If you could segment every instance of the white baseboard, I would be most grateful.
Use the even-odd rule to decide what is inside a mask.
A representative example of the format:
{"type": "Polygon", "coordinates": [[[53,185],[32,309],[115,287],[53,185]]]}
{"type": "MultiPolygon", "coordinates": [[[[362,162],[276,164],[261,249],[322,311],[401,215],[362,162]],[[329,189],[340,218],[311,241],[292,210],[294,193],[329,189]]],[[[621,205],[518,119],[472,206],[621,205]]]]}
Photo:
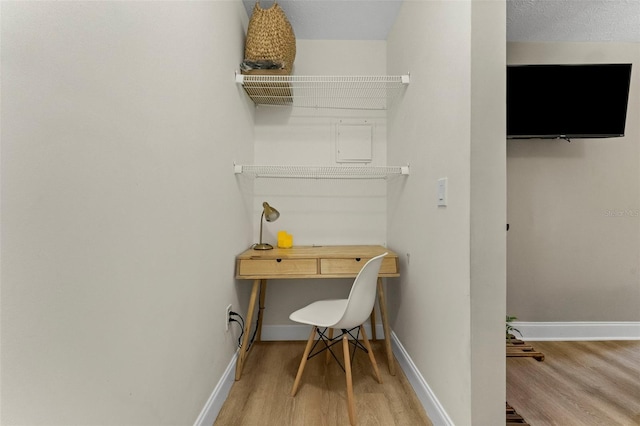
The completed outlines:
{"type": "MultiPolygon", "coordinates": [[[[393,352],[399,364],[431,421],[436,426],[453,426],[454,424],[423,377],[396,335],[391,331],[391,340],[393,352]]],[[[214,423],[230,391],[235,379],[235,370],[238,354],[236,351],[230,362],[193,426],[209,426],[214,423]]],[[[262,340],[267,341],[284,341],[307,340],[310,331],[309,326],[299,325],[279,325],[275,326],[263,325],[262,340]]],[[[376,324],[377,337],[381,339],[384,335],[382,324],[376,324]]],[[[371,333],[370,325],[364,325],[369,337],[371,333]]]]}
{"type": "MultiPolygon", "coordinates": [[[[513,321],[512,326],[521,332],[523,340],[534,341],[587,341],[610,340],[640,340],[640,322],[527,322],[513,321]]],[[[516,337],[520,338],[519,334],[515,333],[516,337]]]]}
{"type": "Polygon", "coordinates": [[[193,426],[209,426],[213,425],[221,409],[223,404],[227,398],[235,379],[235,368],[239,352],[236,351],[231,360],[209,398],[195,422],[193,426]]]}
{"type": "Polygon", "coordinates": [[[404,373],[417,395],[429,418],[435,426],[454,426],[453,422],[420,372],[406,351],[393,331],[392,330],[391,335],[392,348],[395,356],[404,373]]]}

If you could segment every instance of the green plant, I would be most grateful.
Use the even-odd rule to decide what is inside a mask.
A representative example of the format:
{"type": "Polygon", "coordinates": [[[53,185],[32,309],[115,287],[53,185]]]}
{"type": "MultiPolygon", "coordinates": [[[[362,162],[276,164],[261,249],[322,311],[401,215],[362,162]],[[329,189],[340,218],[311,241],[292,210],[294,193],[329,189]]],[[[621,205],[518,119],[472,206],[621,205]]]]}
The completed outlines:
{"type": "Polygon", "coordinates": [[[517,329],[511,325],[512,322],[518,318],[516,317],[507,315],[506,318],[506,338],[510,343],[512,336],[513,338],[513,332],[517,332],[522,338],[522,333],[517,329]]]}

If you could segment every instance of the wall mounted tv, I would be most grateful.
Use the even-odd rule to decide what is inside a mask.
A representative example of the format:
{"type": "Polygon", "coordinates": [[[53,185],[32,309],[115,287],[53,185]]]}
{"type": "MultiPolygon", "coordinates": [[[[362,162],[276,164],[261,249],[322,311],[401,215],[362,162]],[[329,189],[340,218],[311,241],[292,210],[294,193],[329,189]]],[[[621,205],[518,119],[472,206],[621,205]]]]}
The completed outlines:
{"type": "Polygon", "coordinates": [[[631,64],[581,64],[579,65],[511,65],[507,67],[507,135],[508,139],[531,138],[560,138],[569,140],[573,138],[603,138],[624,136],[631,74],[631,64]]]}

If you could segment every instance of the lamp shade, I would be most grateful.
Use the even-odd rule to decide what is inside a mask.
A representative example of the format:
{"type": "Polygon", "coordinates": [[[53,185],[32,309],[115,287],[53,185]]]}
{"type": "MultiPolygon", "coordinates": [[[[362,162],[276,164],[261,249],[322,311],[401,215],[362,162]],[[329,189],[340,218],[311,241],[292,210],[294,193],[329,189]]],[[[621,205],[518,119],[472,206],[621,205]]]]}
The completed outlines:
{"type": "Polygon", "coordinates": [[[272,222],[278,219],[280,215],[280,213],[266,202],[263,202],[263,205],[264,217],[267,222],[272,222]]]}

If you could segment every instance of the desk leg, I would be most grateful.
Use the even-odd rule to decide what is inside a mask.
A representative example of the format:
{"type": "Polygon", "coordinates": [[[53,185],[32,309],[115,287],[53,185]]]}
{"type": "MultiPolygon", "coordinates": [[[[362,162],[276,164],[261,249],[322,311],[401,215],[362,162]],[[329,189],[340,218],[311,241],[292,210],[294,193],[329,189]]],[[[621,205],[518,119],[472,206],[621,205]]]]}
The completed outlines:
{"type": "Polygon", "coordinates": [[[245,362],[248,355],[251,325],[257,297],[261,282],[261,280],[254,280],[248,308],[242,344],[236,366],[236,370],[235,379],[236,381],[240,379],[245,362]]]}
{"type": "Polygon", "coordinates": [[[265,305],[266,288],[267,280],[262,279],[260,285],[259,308],[258,315],[257,330],[257,334],[256,341],[261,343],[261,335],[263,318],[265,305]]]}
{"type": "Polygon", "coordinates": [[[377,340],[376,331],[376,320],[375,307],[375,303],[370,316],[371,329],[372,337],[372,341],[376,341],[377,340]]]}
{"type": "Polygon", "coordinates": [[[382,279],[378,278],[377,282],[377,286],[379,301],[379,306],[382,319],[384,333],[385,347],[387,355],[389,371],[391,375],[395,375],[395,367],[393,354],[391,346],[391,339],[390,330],[388,322],[388,318],[386,306],[386,298],[383,289],[382,283],[382,279]]]}

